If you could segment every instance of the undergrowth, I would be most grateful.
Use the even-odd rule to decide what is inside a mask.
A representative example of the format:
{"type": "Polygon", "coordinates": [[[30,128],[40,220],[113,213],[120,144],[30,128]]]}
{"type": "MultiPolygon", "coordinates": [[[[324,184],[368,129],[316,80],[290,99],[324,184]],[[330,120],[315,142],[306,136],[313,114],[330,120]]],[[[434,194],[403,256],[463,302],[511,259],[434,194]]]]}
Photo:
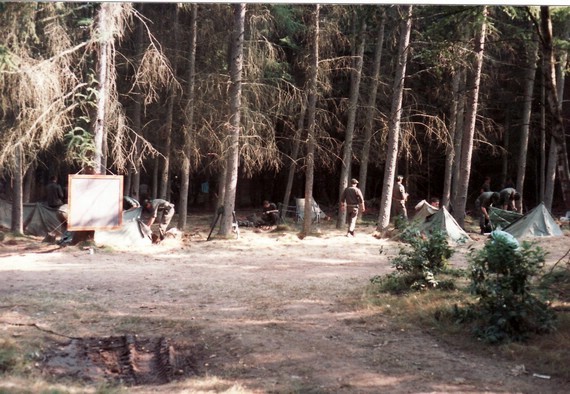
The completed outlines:
{"type": "Polygon", "coordinates": [[[419,327],[436,335],[443,341],[470,352],[486,356],[497,353],[520,364],[525,365],[526,369],[568,380],[570,376],[568,366],[570,350],[570,260],[566,265],[542,274],[546,254],[541,248],[526,242],[512,244],[510,239],[503,239],[499,236],[488,241],[482,250],[471,250],[469,271],[446,268],[441,270],[438,276],[440,283],[446,280],[452,280],[458,285],[449,291],[440,287],[429,291],[409,292],[410,280],[397,272],[372,278],[366,292],[367,301],[376,307],[380,314],[388,317],[402,326],[419,327]]]}

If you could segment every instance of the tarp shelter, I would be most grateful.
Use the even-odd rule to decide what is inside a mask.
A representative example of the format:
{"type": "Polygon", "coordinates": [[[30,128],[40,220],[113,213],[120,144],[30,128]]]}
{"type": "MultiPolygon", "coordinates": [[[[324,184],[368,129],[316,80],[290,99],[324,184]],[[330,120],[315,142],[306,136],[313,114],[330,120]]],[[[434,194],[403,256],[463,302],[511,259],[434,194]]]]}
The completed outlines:
{"type": "MultiPolygon", "coordinates": [[[[67,205],[62,205],[59,209],[51,208],[41,201],[36,203],[27,203],[23,204],[23,226],[24,234],[36,236],[45,236],[49,233],[56,235],[61,235],[65,230],[65,226],[67,211],[67,205]]],[[[0,199],[0,226],[11,230],[12,220],[12,203],[4,200],[0,199]]]]}
{"type": "Polygon", "coordinates": [[[449,239],[456,243],[463,243],[469,241],[469,236],[458,224],[451,214],[447,210],[444,206],[442,208],[429,217],[427,217],[423,223],[419,224],[419,231],[427,233],[432,232],[437,230],[446,232],[449,239]]]}
{"type": "MultiPolygon", "coordinates": [[[[96,244],[101,245],[121,247],[143,246],[152,244],[150,229],[140,221],[142,208],[138,207],[123,211],[122,225],[117,230],[98,230],[94,232],[94,240],[96,244]]],[[[24,234],[44,237],[49,234],[60,236],[65,232],[66,211],[67,205],[63,205],[60,209],[49,208],[45,203],[25,203],[23,208],[24,234]]],[[[0,199],[0,226],[9,229],[11,228],[12,206],[10,202],[0,199]]]]}
{"type": "Polygon", "coordinates": [[[120,228],[112,230],[96,230],[94,234],[94,240],[97,245],[101,245],[117,247],[126,247],[151,245],[152,241],[150,229],[140,220],[142,211],[142,207],[138,207],[123,211],[122,223],[120,228]]]}
{"type": "Polygon", "coordinates": [[[415,207],[415,212],[412,221],[417,222],[423,222],[428,217],[434,214],[439,211],[439,208],[435,207],[430,204],[425,200],[421,200],[415,207]]]}
{"type": "Polygon", "coordinates": [[[504,229],[503,230],[518,239],[530,237],[557,236],[562,236],[564,235],[561,229],[552,216],[548,211],[543,202],[536,207],[504,229]]]}
{"type": "Polygon", "coordinates": [[[494,207],[490,207],[489,218],[491,223],[495,229],[504,229],[517,220],[524,216],[522,214],[517,212],[504,210],[499,208],[494,207]]]}

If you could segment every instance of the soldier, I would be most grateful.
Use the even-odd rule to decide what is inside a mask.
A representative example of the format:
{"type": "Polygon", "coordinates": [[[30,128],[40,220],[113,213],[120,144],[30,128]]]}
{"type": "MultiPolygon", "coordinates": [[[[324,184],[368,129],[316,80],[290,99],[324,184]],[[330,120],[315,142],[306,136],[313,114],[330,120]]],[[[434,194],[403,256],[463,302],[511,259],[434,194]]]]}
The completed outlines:
{"type": "Polygon", "coordinates": [[[358,187],[358,180],[353,178],[351,181],[351,186],[344,189],[340,198],[340,209],[343,210],[347,209],[346,223],[348,224],[347,237],[354,237],[354,231],[359,211],[359,207],[364,213],[365,209],[365,202],[362,193],[358,187]]]}
{"type": "Polygon", "coordinates": [[[146,224],[150,227],[155,221],[160,211],[161,215],[159,226],[159,232],[160,240],[164,240],[167,228],[175,212],[174,208],[174,204],[162,199],[158,199],[148,200],[148,199],[144,201],[143,208],[145,212],[149,216],[148,220],[146,224]]]}

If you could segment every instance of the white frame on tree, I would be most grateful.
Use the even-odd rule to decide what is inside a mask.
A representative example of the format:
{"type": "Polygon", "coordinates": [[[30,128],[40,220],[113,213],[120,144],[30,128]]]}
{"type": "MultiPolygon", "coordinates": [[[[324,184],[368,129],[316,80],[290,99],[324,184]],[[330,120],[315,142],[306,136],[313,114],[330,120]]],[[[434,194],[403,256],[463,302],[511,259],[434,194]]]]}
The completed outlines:
{"type": "Polygon", "coordinates": [[[122,224],[123,198],[123,175],[69,175],[68,180],[68,220],[67,230],[72,231],[111,230],[120,228],[122,224]]]}

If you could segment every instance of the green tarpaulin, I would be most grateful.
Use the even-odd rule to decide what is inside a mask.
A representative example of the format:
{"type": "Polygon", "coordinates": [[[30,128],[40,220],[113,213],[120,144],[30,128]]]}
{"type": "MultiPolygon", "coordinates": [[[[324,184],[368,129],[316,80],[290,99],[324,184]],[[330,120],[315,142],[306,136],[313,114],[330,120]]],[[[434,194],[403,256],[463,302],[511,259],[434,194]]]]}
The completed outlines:
{"type": "Polygon", "coordinates": [[[518,239],[530,237],[557,236],[562,236],[564,235],[561,229],[546,208],[543,202],[503,230],[518,239]]]}

